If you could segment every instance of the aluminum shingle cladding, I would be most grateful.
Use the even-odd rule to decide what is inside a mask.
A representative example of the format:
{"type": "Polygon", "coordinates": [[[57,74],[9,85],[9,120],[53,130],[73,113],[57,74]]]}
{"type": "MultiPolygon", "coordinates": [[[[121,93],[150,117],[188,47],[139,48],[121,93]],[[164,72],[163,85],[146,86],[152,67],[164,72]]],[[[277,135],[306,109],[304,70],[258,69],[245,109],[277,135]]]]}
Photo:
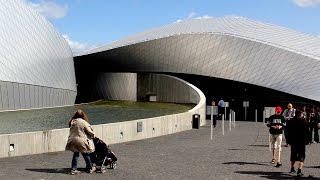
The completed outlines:
{"type": "Polygon", "coordinates": [[[265,87],[300,96],[318,101],[320,101],[320,38],[308,35],[285,28],[266,23],[258,22],[243,18],[229,17],[221,18],[197,19],[172,24],[140,33],[102,47],[80,54],[78,56],[89,55],[95,55],[110,61],[125,67],[128,71],[135,72],[172,72],[203,75],[238,81],[265,87]]]}
{"type": "Polygon", "coordinates": [[[320,38],[308,35],[286,28],[267,23],[259,22],[244,18],[238,17],[224,17],[220,18],[216,18],[196,19],[174,23],[137,34],[102,47],[83,53],[84,54],[90,54],[92,53],[136,43],[171,36],[183,34],[204,33],[215,33],[228,35],[256,41],[281,47],[285,49],[289,49],[296,52],[297,51],[307,54],[311,56],[316,56],[319,60],[320,54],[320,38]]]}
{"type": "Polygon", "coordinates": [[[76,87],[75,74],[73,60],[73,55],[69,46],[65,40],[49,22],[43,17],[38,14],[25,4],[24,1],[18,0],[1,0],[0,3],[0,81],[20,83],[45,87],[76,91],[76,87]]]}

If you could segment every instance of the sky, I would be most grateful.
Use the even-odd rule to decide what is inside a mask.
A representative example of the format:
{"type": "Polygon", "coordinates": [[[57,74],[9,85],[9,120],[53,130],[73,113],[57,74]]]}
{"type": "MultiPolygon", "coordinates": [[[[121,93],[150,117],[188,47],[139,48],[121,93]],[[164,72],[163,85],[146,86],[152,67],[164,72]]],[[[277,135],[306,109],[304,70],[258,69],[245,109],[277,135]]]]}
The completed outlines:
{"type": "Polygon", "coordinates": [[[209,18],[229,16],[238,16],[289,28],[307,34],[316,36],[320,38],[320,0],[21,0],[47,18],[69,43],[74,53],[79,52],[108,44],[135,34],[144,31],[180,21],[196,18],[209,18]]]}

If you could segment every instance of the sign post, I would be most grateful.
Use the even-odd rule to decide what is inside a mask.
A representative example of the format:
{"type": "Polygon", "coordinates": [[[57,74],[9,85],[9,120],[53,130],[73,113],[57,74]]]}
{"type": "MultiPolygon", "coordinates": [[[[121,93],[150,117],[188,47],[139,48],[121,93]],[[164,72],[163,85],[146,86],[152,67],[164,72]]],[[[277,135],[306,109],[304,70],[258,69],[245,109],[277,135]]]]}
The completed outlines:
{"type": "Polygon", "coordinates": [[[247,107],[249,107],[249,101],[243,101],[243,106],[245,109],[245,120],[247,120],[247,107]]]}
{"type": "Polygon", "coordinates": [[[224,115],[225,119],[227,119],[226,116],[227,118],[226,109],[228,106],[229,108],[229,102],[225,102],[224,107],[225,111],[224,115]]]}

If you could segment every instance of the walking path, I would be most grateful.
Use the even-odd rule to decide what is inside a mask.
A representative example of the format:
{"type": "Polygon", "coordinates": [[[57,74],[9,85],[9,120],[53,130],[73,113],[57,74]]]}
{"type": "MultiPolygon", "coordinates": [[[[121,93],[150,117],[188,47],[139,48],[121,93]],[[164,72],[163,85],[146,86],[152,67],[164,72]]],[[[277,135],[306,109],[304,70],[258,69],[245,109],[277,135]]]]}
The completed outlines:
{"type": "MultiPolygon", "coordinates": [[[[236,127],[229,131],[228,123],[225,123],[226,130],[224,137],[222,134],[221,125],[221,121],[217,121],[217,126],[213,131],[213,141],[210,140],[210,121],[207,121],[207,125],[198,129],[194,129],[175,134],[160,137],[137,141],[111,145],[110,148],[114,151],[118,158],[118,165],[116,169],[108,169],[106,173],[102,174],[96,173],[91,174],[83,173],[76,175],[69,175],[72,155],[72,152],[60,152],[34,155],[4,158],[0,159],[0,180],[13,179],[51,180],[62,179],[104,179],[139,180],[207,180],[218,179],[216,180],[247,179],[293,179],[297,178],[289,174],[289,157],[290,153],[289,148],[283,146],[282,157],[282,162],[283,166],[276,168],[271,162],[271,153],[268,147],[268,128],[261,123],[249,122],[236,122],[236,127]]],[[[320,144],[313,144],[307,147],[305,166],[303,170],[305,176],[299,179],[320,179],[320,159],[319,152],[320,144]]],[[[80,157],[79,166],[80,170],[84,171],[85,164],[83,158],[80,157]]]]}

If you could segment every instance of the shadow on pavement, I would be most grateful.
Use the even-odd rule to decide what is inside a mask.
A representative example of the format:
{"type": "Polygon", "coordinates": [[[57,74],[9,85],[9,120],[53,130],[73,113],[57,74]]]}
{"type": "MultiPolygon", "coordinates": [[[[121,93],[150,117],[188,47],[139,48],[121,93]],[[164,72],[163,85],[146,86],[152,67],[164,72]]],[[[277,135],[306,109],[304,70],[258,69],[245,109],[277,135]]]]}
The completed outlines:
{"type": "Polygon", "coordinates": [[[230,164],[245,165],[249,164],[252,165],[259,165],[268,166],[265,164],[263,164],[255,162],[226,162],[222,164],[230,164]]]}
{"type": "Polygon", "coordinates": [[[247,145],[249,146],[262,147],[269,147],[269,145],[247,145]]]}
{"type": "Polygon", "coordinates": [[[256,175],[257,175],[262,178],[271,179],[301,179],[316,180],[320,180],[320,178],[317,178],[309,175],[309,176],[304,175],[306,176],[299,177],[294,174],[279,172],[272,172],[254,171],[236,171],[235,173],[243,174],[256,175]]]}
{"type": "MultiPolygon", "coordinates": [[[[47,173],[57,173],[66,174],[70,174],[70,170],[72,169],[68,168],[61,168],[55,169],[57,168],[52,169],[48,169],[43,168],[39,169],[25,169],[28,171],[38,172],[47,173]]],[[[84,172],[85,172],[86,169],[84,168],[78,168],[79,171],[84,172]]]]}
{"type": "Polygon", "coordinates": [[[304,166],[304,168],[320,168],[320,166],[304,166]]]}

